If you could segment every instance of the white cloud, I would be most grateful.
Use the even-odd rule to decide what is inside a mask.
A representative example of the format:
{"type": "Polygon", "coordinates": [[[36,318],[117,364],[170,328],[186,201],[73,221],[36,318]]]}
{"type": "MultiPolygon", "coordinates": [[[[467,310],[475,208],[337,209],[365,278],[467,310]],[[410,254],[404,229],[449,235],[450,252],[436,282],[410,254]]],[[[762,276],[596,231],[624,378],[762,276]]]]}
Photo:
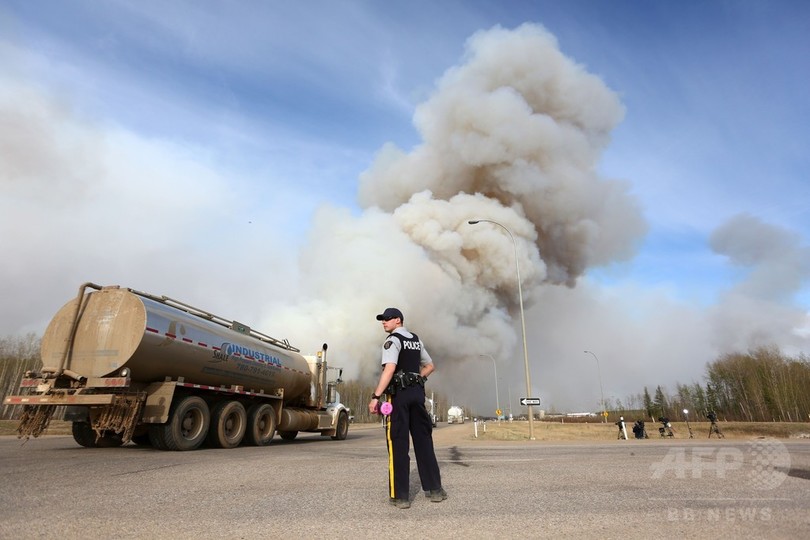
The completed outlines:
{"type": "MultiPolygon", "coordinates": [[[[121,128],[102,126],[77,117],[66,103],[59,102],[43,91],[19,81],[3,79],[0,90],[0,146],[0,186],[4,195],[0,201],[0,235],[8,262],[0,270],[0,293],[4,299],[0,326],[10,332],[42,329],[53,302],[86,281],[171,291],[199,298],[217,298],[219,305],[235,307],[235,298],[228,299],[225,292],[237,285],[221,278],[231,272],[244,278],[264,279],[261,265],[269,263],[269,252],[251,247],[256,240],[247,223],[249,216],[240,215],[240,193],[245,189],[206,160],[201,149],[164,140],[146,139],[121,128]],[[212,296],[205,291],[221,291],[212,296]]],[[[270,227],[261,238],[263,246],[272,252],[276,234],[270,227]]]]}

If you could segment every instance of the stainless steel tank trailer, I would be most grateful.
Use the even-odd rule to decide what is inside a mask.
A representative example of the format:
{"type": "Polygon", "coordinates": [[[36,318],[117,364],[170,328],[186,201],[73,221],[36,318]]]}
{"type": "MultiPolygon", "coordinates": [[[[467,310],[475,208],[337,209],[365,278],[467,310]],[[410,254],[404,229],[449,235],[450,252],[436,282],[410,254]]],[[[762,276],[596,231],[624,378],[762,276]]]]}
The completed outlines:
{"type": "Polygon", "coordinates": [[[73,439],[84,447],[119,446],[130,441],[164,450],[193,450],[203,445],[230,449],[241,444],[262,446],[270,443],[277,432],[285,440],[294,439],[299,432],[316,432],[340,441],[347,437],[350,411],[341,403],[337,389],[343,369],[327,367],[326,344],[315,355],[306,357],[286,341],[273,338],[236,321],[230,321],[165,296],[157,296],[126,288],[85,283],[79,289],[78,295],[59,310],[47,328],[41,343],[42,370],[24,374],[19,395],[5,397],[4,404],[25,405],[18,430],[19,437],[37,437],[46,429],[57,407],[66,406],[65,419],[72,422],[73,439]],[[337,380],[327,381],[327,371],[338,371],[337,380]]]}

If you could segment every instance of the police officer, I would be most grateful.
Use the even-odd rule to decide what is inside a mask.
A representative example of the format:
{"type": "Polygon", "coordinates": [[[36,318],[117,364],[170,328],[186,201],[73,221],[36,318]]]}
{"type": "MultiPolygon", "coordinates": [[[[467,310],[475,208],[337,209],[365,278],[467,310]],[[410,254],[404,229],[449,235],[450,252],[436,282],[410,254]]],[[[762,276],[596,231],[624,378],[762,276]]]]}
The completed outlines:
{"type": "Polygon", "coordinates": [[[433,445],[431,420],[425,406],[424,382],[434,370],[433,362],[420,339],[404,327],[404,315],[396,308],[386,308],[383,313],[376,316],[389,336],[382,346],[382,373],[368,407],[371,414],[378,413],[382,398],[393,405],[392,413],[386,422],[386,439],[389,457],[389,502],[401,509],[410,508],[409,489],[409,435],[413,439],[414,451],[422,488],[431,502],[440,502],[448,497],[442,486],[440,472],[433,445]]]}

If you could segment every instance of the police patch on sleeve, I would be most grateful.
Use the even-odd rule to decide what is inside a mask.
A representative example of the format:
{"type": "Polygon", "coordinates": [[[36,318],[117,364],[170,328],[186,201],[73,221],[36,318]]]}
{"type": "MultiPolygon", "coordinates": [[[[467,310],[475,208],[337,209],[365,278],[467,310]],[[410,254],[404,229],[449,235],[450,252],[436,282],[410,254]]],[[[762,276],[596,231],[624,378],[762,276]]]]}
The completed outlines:
{"type": "Polygon", "coordinates": [[[392,344],[392,341],[388,340],[384,343],[384,349],[389,349],[392,344]]]}

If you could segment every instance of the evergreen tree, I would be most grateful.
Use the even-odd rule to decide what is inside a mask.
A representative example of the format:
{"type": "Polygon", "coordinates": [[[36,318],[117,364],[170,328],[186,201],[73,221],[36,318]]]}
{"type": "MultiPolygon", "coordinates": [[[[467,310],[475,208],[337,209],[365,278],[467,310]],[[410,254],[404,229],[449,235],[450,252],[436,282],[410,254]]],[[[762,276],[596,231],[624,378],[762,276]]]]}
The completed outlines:
{"type": "Polygon", "coordinates": [[[715,388],[711,383],[706,383],[706,406],[707,412],[711,411],[718,412],[718,405],[717,394],[715,388]]]}
{"type": "Polygon", "coordinates": [[[646,413],[648,417],[655,421],[654,410],[654,405],[651,397],[646,386],[645,385],[643,393],[643,406],[646,413]]]}
{"type": "Polygon", "coordinates": [[[662,388],[660,385],[656,387],[654,402],[654,408],[658,413],[659,416],[667,416],[666,412],[667,406],[667,402],[662,388]]]}
{"type": "Polygon", "coordinates": [[[706,395],[704,391],[702,386],[698,383],[694,383],[692,387],[692,396],[693,402],[692,404],[695,410],[696,418],[699,418],[707,412],[707,406],[706,395]]]}

